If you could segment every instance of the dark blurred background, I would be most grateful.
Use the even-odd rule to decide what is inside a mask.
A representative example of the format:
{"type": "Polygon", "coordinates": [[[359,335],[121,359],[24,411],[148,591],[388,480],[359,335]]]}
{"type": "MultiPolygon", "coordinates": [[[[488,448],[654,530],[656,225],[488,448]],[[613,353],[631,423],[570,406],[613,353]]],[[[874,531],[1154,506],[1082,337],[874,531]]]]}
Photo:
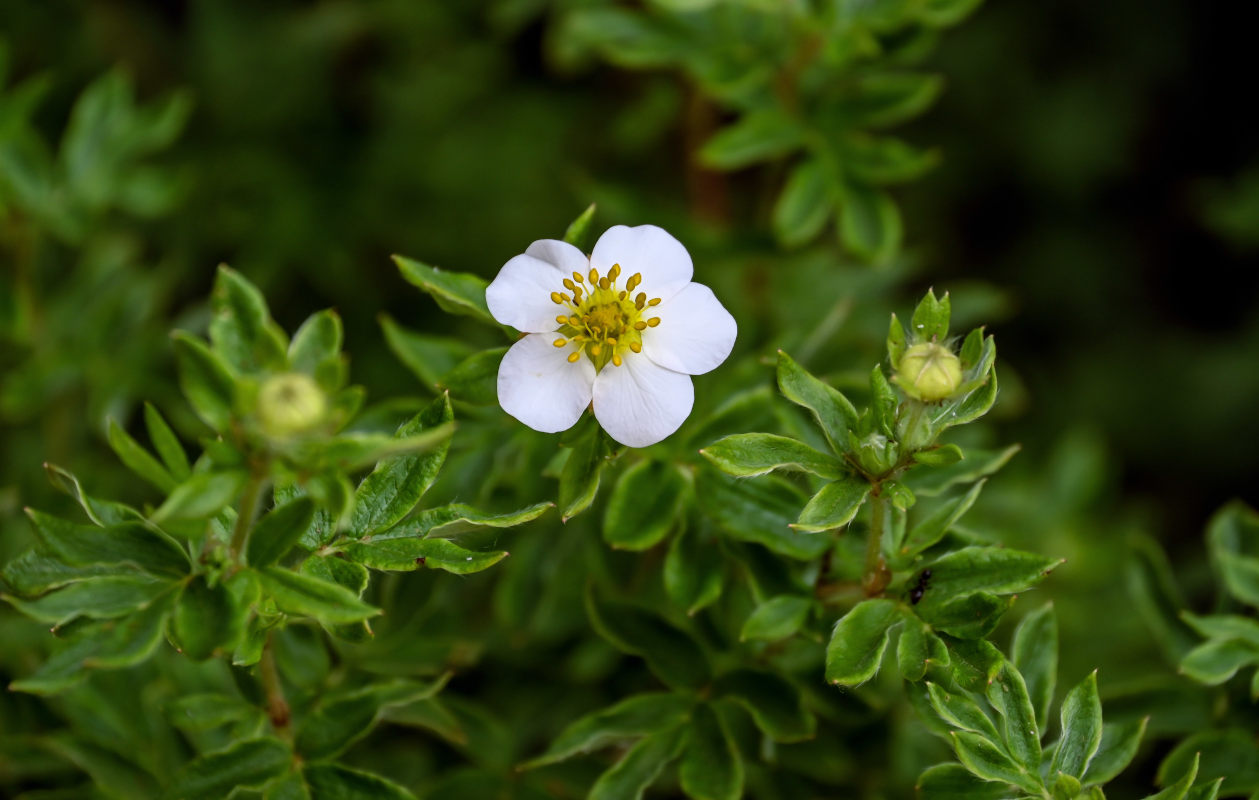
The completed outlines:
{"type": "MultiPolygon", "coordinates": [[[[767,207],[742,200],[741,190],[781,179],[772,169],[716,178],[694,167],[696,109],[685,81],[667,72],[626,72],[565,52],[552,23],[568,3],[533,0],[446,2],[163,2],[50,2],[0,5],[0,32],[10,49],[10,80],[48,71],[52,83],[35,121],[55,139],[81,87],[117,65],[134,77],[141,102],[184,87],[194,107],[188,128],[164,159],[187,176],[177,212],[146,230],[146,259],[173,274],[172,315],[206,294],[216,262],[229,262],[263,286],[281,323],[290,329],[313,308],[336,305],[345,317],[356,377],[378,397],[408,391],[411,382],[382,344],[376,316],[381,310],[416,328],[438,329],[452,323],[401,281],[388,257],[394,251],[487,276],[532,239],[556,235],[592,199],[600,203],[600,224],[671,223],[764,246],[770,241],[767,207]]],[[[1232,495],[1259,501],[1254,479],[1259,471],[1259,160],[1254,129],[1241,121],[1249,101],[1249,34],[1226,2],[1064,0],[1046,4],[992,0],[945,38],[928,64],[947,77],[946,91],[934,110],[905,131],[909,139],[943,148],[942,167],[896,193],[904,208],[911,269],[902,306],[928,285],[983,295],[1007,372],[1006,434],[1024,443],[1033,465],[1068,431],[1087,430],[1111,453],[1105,467],[1157,533],[1194,549],[1208,513],[1232,495]]],[[[31,452],[32,471],[56,453],[31,452]]]]}

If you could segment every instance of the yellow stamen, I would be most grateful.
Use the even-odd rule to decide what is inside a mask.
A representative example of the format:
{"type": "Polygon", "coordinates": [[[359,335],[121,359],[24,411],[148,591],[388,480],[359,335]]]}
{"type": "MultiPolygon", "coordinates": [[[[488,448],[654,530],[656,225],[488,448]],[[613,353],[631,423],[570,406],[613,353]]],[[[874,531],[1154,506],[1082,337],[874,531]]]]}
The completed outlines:
{"type": "Polygon", "coordinates": [[[627,282],[627,290],[632,292],[634,289],[642,280],[641,273],[636,273],[630,277],[627,282]]]}
{"type": "Polygon", "coordinates": [[[601,352],[601,346],[598,344],[593,344],[589,349],[590,354],[597,357],[601,352]]]}
{"type": "Polygon", "coordinates": [[[654,298],[648,301],[647,305],[654,307],[662,302],[661,298],[654,298]]]}
{"type": "Polygon", "coordinates": [[[610,285],[609,279],[606,277],[599,279],[598,284],[599,288],[605,290],[609,289],[610,285]]]}
{"type": "Polygon", "coordinates": [[[621,269],[619,263],[613,265],[613,266],[609,272],[609,278],[614,281],[620,275],[621,269]]]}
{"type": "Polygon", "coordinates": [[[557,292],[552,292],[551,297],[552,301],[557,304],[563,304],[566,299],[565,296],[557,292]]]}
{"type": "Polygon", "coordinates": [[[554,347],[560,348],[566,345],[567,340],[563,338],[557,338],[553,343],[554,347]]]}
{"type": "Polygon", "coordinates": [[[606,341],[609,345],[615,346],[617,343],[617,339],[613,337],[608,337],[606,341]]]}
{"type": "Polygon", "coordinates": [[[642,321],[634,322],[634,328],[639,331],[643,331],[648,327],[647,323],[642,321]]]}
{"type": "Polygon", "coordinates": [[[618,367],[622,366],[622,360],[620,355],[613,355],[612,360],[613,364],[618,367]]]}
{"type": "Polygon", "coordinates": [[[580,357],[580,351],[575,351],[569,355],[567,359],[569,363],[575,363],[580,357]]]}
{"type": "Polygon", "coordinates": [[[558,315],[556,318],[556,322],[562,325],[567,323],[569,319],[566,315],[558,315]]]}
{"type": "Polygon", "coordinates": [[[575,285],[571,279],[565,278],[563,281],[563,285],[571,291],[575,291],[575,285]]]}
{"type": "Polygon", "coordinates": [[[641,353],[642,347],[641,342],[632,342],[630,345],[630,349],[635,353],[641,353]]]}
{"type": "Polygon", "coordinates": [[[578,272],[574,271],[572,274],[573,279],[578,283],[583,283],[584,279],[582,275],[578,272]]]}
{"type": "Polygon", "coordinates": [[[597,269],[592,267],[589,272],[588,276],[592,284],[597,284],[599,280],[599,274],[597,269]]]}
{"type": "Polygon", "coordinates": [[[647,325],[650,327],[656,327],[661,323],[661,318],[657,317],[654,317],[647,320],[647,325]]]}

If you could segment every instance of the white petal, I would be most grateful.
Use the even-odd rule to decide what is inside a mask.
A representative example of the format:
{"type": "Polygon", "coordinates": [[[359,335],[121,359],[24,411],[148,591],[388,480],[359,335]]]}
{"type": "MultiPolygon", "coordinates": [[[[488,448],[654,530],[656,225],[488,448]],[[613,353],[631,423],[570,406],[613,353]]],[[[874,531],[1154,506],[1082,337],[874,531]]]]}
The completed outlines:
{"type": "Polygon", "coordinates": [[[518,341],[506,353],[500,365],[497,381],[499,403],[506,412],[532,429],[547,433],[559,432],[573,426],[591,402],[595,368],[588,358],[583,357],[571,364],[566,358],[576,349],[572,344],[557,348],[553,344],[554,334],[532,334],[518,341]]]}
{"type": "Polygon", "coordinates": [[[624,360],[622,366],[606,365],[595,379],[593,390],[594,412],[598,421],[611,437],[622,444],[633,447],[645,447],[659,442],[677,430],[691,411],[695,397],[690,376],[658,366],[645,356],[630,354],[624,360]]]}
{"type": "Polygon", "coordinates": [[[661,228],[651,225],[631,227],[617,225],[608,229],[596,243],[590,258],[590,264],[604,274],[615,264],[619,264],[622,272],[622,281],[636,273],[642,273],[641,290],[651,297],[668,298],[688,284],[693,277],[693,264],[690,255],[679,241],[661,228]]]}
{"type": "Polygon", "coordinates": [[[526,250],[526,254],[553,265],[561,271],[564,276],[569,276],[573,272],[584,274],[589,270],[589,259],[579,248],[560,240],[546,239],[533,242],[526,250]]]}
{"type": "Polygon", "coordinates": [[[648,313],[661,318],[658,327],[645,329],[642,335],[643,352],[659,365],[675,371],[693,375],[703,374],[715,368],[725,360],[731,351],[737,334],[737,323],[706,285],[691,283],[648,313]]]}
{"type": "Polygon", "coordinates": [[[486,289],[487,305],[493,317],[500,323],[511,326],[521,331],[538,333],[554,331],[559,327],[555,317],[565,312],[565,308],[554,303],[550,297],[553,292],[564,292],[562,281],[567,274],[554,265],[529,254],[521,254],[508,261],[486,289]]]}

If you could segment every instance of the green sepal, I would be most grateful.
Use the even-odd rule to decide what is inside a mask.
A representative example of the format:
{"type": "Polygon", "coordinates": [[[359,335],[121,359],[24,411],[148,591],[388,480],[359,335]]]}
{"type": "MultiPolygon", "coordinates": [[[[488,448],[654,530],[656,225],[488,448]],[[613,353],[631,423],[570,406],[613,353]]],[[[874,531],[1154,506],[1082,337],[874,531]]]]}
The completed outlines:
{"type": "Polygon", "coordinates": [[[588,239],[591,224],[597,209],[596,203],[592,203],[568,225],[563,237],[563,241],[578,248],[583,249],[588,239]]]}
{"type": "Polygon", "coordinates": [[[209,332],[214,351],[241,373],[252,373],[283,369],[287,364],[288,340],[282,329],[272,320],[262,293],[239,273],[220,264],[211,296],[213,316],[210,323],[209,332]]]}
{"type": "Polygon", "coordinates": [[[296,331],[288,349],[287,358],[291,369],[314,377],[327,392],[341,387],[333,385],[326,385],[319,379],[327,368],[326,363],[340,361],[343,342],[343,326],[340,316],[332,309],[325,309],[309,316],[296,331]]]}
{"type": "Polygon", "coordinates": [[[907,348],[906,330],[894,312],[891,317],[886,344],[889,364],[893,370],[897,370],[901,357],[907,348]]]}
{"type": "Polygon", "coordinates": [[[887,379],[881,366],[876,365],[872,370],[870,376],[870,386],[872,397],[871,410],[873,414],[873,418],[880,432],[885,436],[892,437],[896,423],[899,400],[896,393],[887,379]]]}
{"type": "Polygon", "coordinates": [[[929,289],[914,311],[911,321],[911,334],[915,341],[942,341],[947,337],[951,313],[951,305],[947,291],[938,301],[933,290],[929,289]]]}

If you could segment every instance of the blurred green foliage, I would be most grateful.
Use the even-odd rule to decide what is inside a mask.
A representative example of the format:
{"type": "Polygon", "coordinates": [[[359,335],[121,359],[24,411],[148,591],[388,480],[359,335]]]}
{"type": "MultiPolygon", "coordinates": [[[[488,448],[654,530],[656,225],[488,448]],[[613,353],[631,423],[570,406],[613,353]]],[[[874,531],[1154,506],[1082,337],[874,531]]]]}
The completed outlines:
{"type": "MultiPolygon", "coordinates": [[[[78,502],[55,486],[153,509],[172,486],[148,486],[118,469],[114,450],[163,446],[145,399],[185,444],[208,434],[180,393],[169,329],[212,330],[214,266],[226,260],[261,288],[281,329],[294,330],[313,308],[338,308],[355,377],[371,399],[357,430],[386,434],[448,389],[460,431],[425,504],[520,509],[545,500],[597,505],[563,526],[555,513],[509,537],[472,532],[469,547],[512,557],[468,579],[426,571],[382,576],[363,597],[385,611],[369,641],[348,644],[307,623],[284,627],[273,645],[286,689],[312,715],[346,701],[378,727],[364,740],[304,745],[432,797],[579,797],[613,761],[607,751],[519,774],[516,765],[554,755],[567,725],[627,698],[660,690],[659,665],[623,654],[606,619],[652,603],[727,661],[717,665],[739,697],[732,631],[789,678],[816,730],[767,729],[735,702],[704,704],[687,725],[735,749],[749,796],[909,797],[924,768],[955,754],[926,730],[931,698],[907,695],[890,660],[870,685],[844,692],[822,684],[819,640],[833,621],[800,602],[814,541],[765,541],[711,507],[683,532],[618,523],[618,488],[632,477],[665,496],[728,497],[711,468],[694,478],[695,450],[727,434],[770,430],[828,446],[775,392],[776,349],[846,393],[864,399],[871,366],[883,359],[888,316],[931,285],[952,291],[954,328],[992,324],[1002,344],[1001,395],[990,417],[955,436],[965,450],[1024,444],[954,530],[1065,562],[1014,607],[1014,619],[1052,598],[1060,637],[1054,710],[1095,668],[1106,727],[1130,733],[1149,716],[1132,768],[1116,779],[1114,796],[1143,796],[1188,774],[1227,777],[1220,796],[1246,796],[1257,788],[1252,682],[1254,601],[1235,577],[1254,559],[1253,513],[1232,505],[1200,536],[1207,514],[1234,494],[1255,503],[1259,331],[1253,138],[1201,120],[1226,104],[1231,63],[1207,12],[1171,0],[1037,7],[938,0],[859,2],[480,0],[476,2],[58,2],[0,7],[0,564],[33,543],[23,505],[72,518],[78,502]],[[491,405],[498,331],[441,311],[388,256],[398,253],[486,278],[533,239],[558,235],[593,200],[605,224],[655,222],[677,234],[741,327],[736,359],[699,381],[692,427],[644,460],[594,479],[556,462],[555,442],[524,430],[491,405]],[[353,694],[389,678],[443,690],[431,697],[353,694]],[[587,576],[621,598],[587,595],[587,576]]],[[[0,695],[0,790],[30,797],[152,797],[199,753],[213,753],[259,730],[259,689],[241,669],[158,650],[154,660],[128,670],[99,672],[58,696],[0,695]]],[[[57,648],[47,625],[0,609],[0,679],[31,677],[57,648]]],[[[307,770],[310,789],[388,792],[341,766],[307,770]]],[[[598,433],[586,426],[563,441],[597,462],[598,433]]],[[[1026,675],[1009,619],[991,637],[1026,675]]],[[[718,795],[729,786],[701,787],[685,763],[665,784],[718,795]]],[[[807,495],[789,480],[774,489],[794,518],[807,495]]],[[[952,767],[929,778],[944,789],[977,791],[952,767]]],[[[281,760],[263,744],[245,754],[268,776],[281,760]]],[[[177,465],[162,462],[149,483],[183,482],[177,465]]]]}

